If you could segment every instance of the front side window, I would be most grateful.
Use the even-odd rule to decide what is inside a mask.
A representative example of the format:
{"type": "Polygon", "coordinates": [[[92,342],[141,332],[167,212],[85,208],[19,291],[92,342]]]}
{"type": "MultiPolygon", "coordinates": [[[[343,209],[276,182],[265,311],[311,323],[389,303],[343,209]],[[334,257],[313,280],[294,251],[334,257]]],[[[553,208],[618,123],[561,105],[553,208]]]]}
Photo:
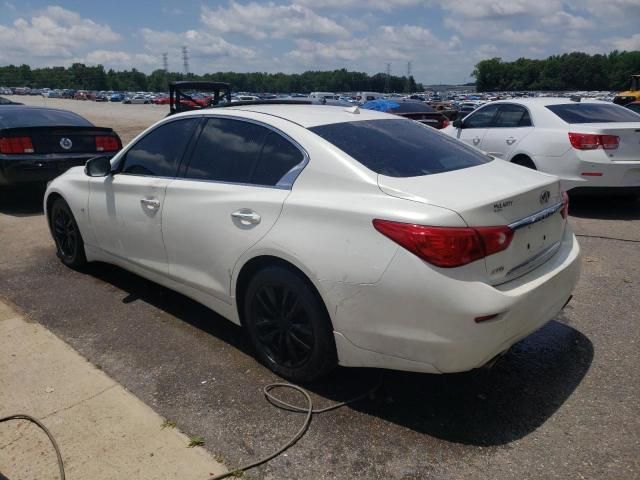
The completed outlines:
{"type": "Polygon", "coordinates": [[[162,125],[153,130],[142,138],[132,147],[126,153],[123,159],[120,173],[134,175],[172,177],[176,175],[178,166],[190,141],[199,119],[191,118],[169,122],[162,125]]]}
{"type": "Polygon", "coordinates": [[[312,127],[310,130],[331,143],[368,168],[378,174],[395,177],[409,177],[440,173],[480,165],[488,162],[492,159],[450,137],[412,120],[404,119],[385,119],[383,120],[369,120],[337,123],[312,127]]]}
{"type": "Polygon", "coordinates": [[[498,105],[491,105],[479,109],[474,112],[464,119],[463,126],[464,124],[464,128],[488,128],[491,124],[494,117],[498,109],[498,105]]]}
{"type": "Polygon", "coordinates": [[[638,114],[618,105],[593,102],[595,103],[573,103],[550,105],[545,106],[551,111],[567,123],[571,124],[594,123],[636,122],[640,121],[638,114]]]}
{"type": "Polygon", "coordinates": [[[498,113],[491,127],[508,128],[527,127],[532,125],[529,113],[527,109],[518,105],[505,104],[500,105],[498,113]]]}

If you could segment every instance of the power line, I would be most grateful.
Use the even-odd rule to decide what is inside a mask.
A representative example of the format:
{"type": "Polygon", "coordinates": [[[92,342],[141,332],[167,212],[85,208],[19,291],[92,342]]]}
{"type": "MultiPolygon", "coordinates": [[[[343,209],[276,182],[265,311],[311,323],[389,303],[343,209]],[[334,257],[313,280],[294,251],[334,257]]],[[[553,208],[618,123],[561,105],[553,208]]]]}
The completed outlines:
{"type": "Polygon", "coordinates": [[[189,75],[189,62],[188,51],[187,46],[183,46],[182,49],[183,65],[185,74],[189,75]]]}
{"type": "Polygon", "coordinates": [[[390,85],[391,67],[391,63],[386,63],[386,73],[384,89],[384,93],[389,93],[390,85]]]}

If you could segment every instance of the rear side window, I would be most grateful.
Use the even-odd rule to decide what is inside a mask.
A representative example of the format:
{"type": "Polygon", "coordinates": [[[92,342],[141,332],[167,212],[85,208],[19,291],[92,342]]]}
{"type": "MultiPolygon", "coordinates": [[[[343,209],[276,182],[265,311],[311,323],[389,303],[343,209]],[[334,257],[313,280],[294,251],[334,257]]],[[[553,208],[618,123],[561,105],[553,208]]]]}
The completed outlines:
{"type": "Polygon", "coordinates": [[[120,173],[126,174],[149,176],[172,177],[176,175],[178,166],[199,120],[194,118],[174,121],[164,124],[153,130],[137,142],[125,155],[120,173]]]}
{"type": "Polygon", "coordinates": [[[304,159],[302,152],[289,141],[276,132],[270,132],[266,138],[257,167],[251,179],[251,183],[262,185],[275,185],[293,168],[301,163],[304,159]]]}
{"type": "Polygon", "coordinates": [[[623,107],[614,104],[602,103],[573,103],[569,104],[565,104],[547,105],[546,108],[553,112],[564,121],[570,124],[593,123],[637,122],[640,120],[637,114],[623,107]]]}
{"type": "Polygon", "coordinates": [[[61,110],[42,108],[23,108],[14,105],[0,107],[0,128],[18,128],[60,126],[85,126],[90,127],[94,125],[84,118],[72,112],[61,110]]]}
{"type": "Polygon", "coordinates": [[[212,118],[208,120],[200,136],[185,175],[187,178],[238,183],[250,183],[251,177],[257,163],[264,141],[270,130],[264,127],[248,122],[229,119],[212,118]]]}
{"type": "Polygon", "coordinates": [[[454,139],[439,133],[430,128],[412,120],[398,119],[385,119],[338,123],[313,127],[309,129],[334,145],[374,172],[383,175],[395,177],[411,177],[439,173],[476,166],[492,160],[488,157],[454,139]]]}
{"type": "Polygon", "coordinates": [[[506,128],[527,127],[532,125],[529,113],[527,109],[518,105],[504,104],[499,107],[498,114],[493,122],[492,127],[506,128]]]}

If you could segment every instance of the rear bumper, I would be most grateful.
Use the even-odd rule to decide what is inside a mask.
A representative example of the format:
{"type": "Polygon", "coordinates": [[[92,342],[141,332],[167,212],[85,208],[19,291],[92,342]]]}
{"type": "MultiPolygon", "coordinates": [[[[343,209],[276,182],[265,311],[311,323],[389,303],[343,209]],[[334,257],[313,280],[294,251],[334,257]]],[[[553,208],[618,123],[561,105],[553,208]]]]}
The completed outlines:
{"type": "Polygon", "coordinates": [[[333,321],[340,364],[347,366],[364,366],[436,373],[465,371],[482,366],[520,340],[539,328],[555,316],[567,302],[578,280],[580,269],[579,246],[572,232],[567,228],[559,251],[549,261],[525,275],[510,282],[497,286],[475,281],[466,281],[429,266],[407,251],[400,249],[378,283],[371,285],[351,285],[332,283],[326,291],[331,298],[328,302],[333,321]],[[499,313],[495,319],[480,323],[475,322],[474,318],[499,313]]]}
{"type": "Polygon", "coordinates": [[[68,155],[50,154],[48,155],[40,155],[0,156],[0,185],[5,186],[23,184],[44,184],[65,172],[70,168],[77,166],[82,166],[90,159],[99,154],[88,154],[68,155]]]}

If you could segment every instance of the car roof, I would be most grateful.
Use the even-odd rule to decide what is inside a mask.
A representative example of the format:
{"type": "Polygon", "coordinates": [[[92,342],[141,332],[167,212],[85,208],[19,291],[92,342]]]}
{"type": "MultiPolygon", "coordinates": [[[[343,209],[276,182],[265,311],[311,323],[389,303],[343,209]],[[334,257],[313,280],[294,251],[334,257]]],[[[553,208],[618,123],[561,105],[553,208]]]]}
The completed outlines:
{"type": "Polygon", "coordinates": [[[487,103],[486,105],[490,104],[513,103],[525,105],[537,105],[542,106],[562,104],[591,103],[610,103],[598,100],[582,98],[580,102],[573,101],[569,98],[561,97],[536,97],[534,98],[519,98],[499,100],[487,103]]]}
{"type": "Polygon", "coordinates": [[[268,104],[244,105],[234,107],[232,104],[221,108],[209,109],[202,109],[186,112],[186,114],[202,115],[204,113],[215,114],[230,110],[252,112],[275,116],[290,121],[306,128],[329,124],[380,119],[398,119],[398,117],[390,114],[353,107],[324,105],[268,104]]]}

